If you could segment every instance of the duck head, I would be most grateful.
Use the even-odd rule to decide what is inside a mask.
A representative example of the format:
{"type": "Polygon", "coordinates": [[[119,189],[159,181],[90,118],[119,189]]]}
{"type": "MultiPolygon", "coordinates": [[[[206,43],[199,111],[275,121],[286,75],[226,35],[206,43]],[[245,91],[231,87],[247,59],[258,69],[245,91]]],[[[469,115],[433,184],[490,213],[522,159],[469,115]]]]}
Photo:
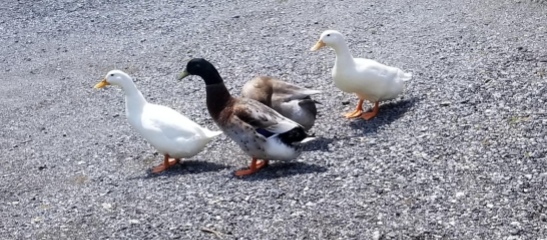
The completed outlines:
{"type": "Polygon", "coordinates": [[[205,81],[206,85],[210,85],[222,83],[223,81],[219,74],[217,70],[211,63],[206,60],[202,58],[195,58],[188,61],[185,69],[176,77],[179,81],[190,75],[196,75],[201,77],[205,81]]]}
{"type": "Polygon", "coordinates": [[[123,86],[127,84],[132,82],[132,78],[129,75],[122,71],[118,70],[113,70],[108,72],[106,76],[98,83],[94,86],[94,88],[99,89],[103,88],[109,85],[112,85],[123,86]]]}
{"type": "Polygon", "coordinates": [[[343,44],[345,40],[344,41],[344,36],[339,32],[335,30],[325,30],[321,35],[319,39],[316,43],[310,50],[313,51],[319,50],[321,48],[325,46],[333,47],[339,44],[343,44]]]}

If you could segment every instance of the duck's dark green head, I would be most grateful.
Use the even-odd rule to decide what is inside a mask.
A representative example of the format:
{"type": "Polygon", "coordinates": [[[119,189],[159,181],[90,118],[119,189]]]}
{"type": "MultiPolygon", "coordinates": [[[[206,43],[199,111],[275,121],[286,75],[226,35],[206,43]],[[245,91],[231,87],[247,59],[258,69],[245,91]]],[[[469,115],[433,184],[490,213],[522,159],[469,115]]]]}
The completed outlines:
{"type": "Polygon", "coordinates": [[[182,73],[177,76],[178,80],[181,80],[186,77],[190,75],[196,75],[201,77],[205,81],[206,85],[211,85],[216,84],[224,82],[223,81],[215,67],[211,63],[206,60],[202,58],[194,58],[189,61],[185,69],[182,73]]]}

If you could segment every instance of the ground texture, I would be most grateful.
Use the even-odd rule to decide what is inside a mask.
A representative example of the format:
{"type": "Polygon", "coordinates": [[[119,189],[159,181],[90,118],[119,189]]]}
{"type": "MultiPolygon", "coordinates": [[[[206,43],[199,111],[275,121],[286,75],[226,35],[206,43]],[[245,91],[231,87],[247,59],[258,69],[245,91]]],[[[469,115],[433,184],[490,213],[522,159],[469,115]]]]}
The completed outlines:
{"type": "Polygon", "coordinates": [[[457,1],[418,0],[322,1],[273,0],[257,1],[104,1],[23,1],[5,1],[0,8],[0,136],[0,239],[390,239],[547,239],[547,4],[543,1],[513,0],[457,1]],[[202,125],[216,129],[205,108],[204,83],[195,76],[178,83],[174,78],[190,57],[204,57],[216,65],[233,94],[238,94],[243,84],[255,75],[268,75],[324,91],[318,96],[320,117],[312,131],[319,139],[309,145],[299,159],[293,163],[273,162],[272,166],[247,179],[234,178],[233,172],[246,166],[250,159],[225,136],[219,137],[203,152],[164,174],[150,175],[150,168],[163,160],[125,121],[123,93],[114,87],[98,91],[91,88],[110,70],[116,68],[130,73],[149,101],[171,106],[202,125]],[[340,115],[354,108],[356,97],[336,89],[329,74],[335,57],[332,50],[308,51],[325,29],[336,29],[345,34],[354,56],[371,58],[415,73],[401,98],[382,104],[379,116],[371,121],[346,120],[340,115]]]}

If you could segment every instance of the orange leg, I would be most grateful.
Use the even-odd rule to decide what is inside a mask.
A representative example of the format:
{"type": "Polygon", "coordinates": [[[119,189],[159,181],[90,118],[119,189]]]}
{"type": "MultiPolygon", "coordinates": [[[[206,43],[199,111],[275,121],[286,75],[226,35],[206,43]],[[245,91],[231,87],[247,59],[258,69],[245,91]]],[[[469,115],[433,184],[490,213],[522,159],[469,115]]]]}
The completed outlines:
{"type": "Polygon", "coordinates": [[[371,119],[377,115],[379,111],[379,102],[375,102],[373,109],[371,112],[363,113],[361,117],[366,120],[370,120],[371,119]]]}
{"type": "Polygon", "coordinates": [[[165,153],[164,158],[164,162],[161,164],[153,168],[152,173],[159,173],[164,171],[171,167],[180,162],[180,159],[171,159],[169,155],[165,153]]]}
{"type": "Polygon", "coordinates": [[[251,164],[249,168],[250,169],[240,170],[239,170],[235,172],[235,175],[239,177],[247,176],[253,174],[257,172],[261,169],[267,166],[268,166],[269,162],[268,160],[265,160],[258,162],[256,158],[252,158],[251,164]]]}
{"type": "Polygon", "coordinates": [[[362,104],[363,106],[364,99],[359,99],[359,101],[355,110],[356,111],[350,112],[344,115],[347,118],[353,118],[360,117],[363,111],[362,104]]]}

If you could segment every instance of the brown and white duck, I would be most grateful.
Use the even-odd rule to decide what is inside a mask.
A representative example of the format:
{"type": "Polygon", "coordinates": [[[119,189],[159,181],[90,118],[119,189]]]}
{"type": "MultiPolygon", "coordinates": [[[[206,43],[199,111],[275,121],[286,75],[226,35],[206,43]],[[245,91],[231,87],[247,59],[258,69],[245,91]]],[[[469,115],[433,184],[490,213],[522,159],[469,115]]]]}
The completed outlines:
{"type": "Polygon", "coordinates": [[[322,91],[304,88],[275,78],[264,76],[260,76],[252,79],[243,86],[241,93],[243,97],[254,99],[272,108],[284,116],[298,123],[304,127],[307,132],[314,124],[316,119],[317,113],[316,101],[312,100],[310,95],[317,94],[322,91]]]}
{"type": "Polygon", "coordinates": [[[200,76],[206,84],[206,102],[209,113],[215,122],[223,132],[239,145],[242,150],[249,155],[252,159],[249,169],[235,171],[235,176],[245,176],[255,173],[268,164],[269,160],[292,160],[298,157],[302,152],[301,143],[311,140],[301,125],[285,117],[269,107],[253,99],[233,97],[226,87],[216,68],[209,62],[201,58],[194,58],[188,62],[184,71],[178,77],[179,81],[190,75],[200,76]]]}

